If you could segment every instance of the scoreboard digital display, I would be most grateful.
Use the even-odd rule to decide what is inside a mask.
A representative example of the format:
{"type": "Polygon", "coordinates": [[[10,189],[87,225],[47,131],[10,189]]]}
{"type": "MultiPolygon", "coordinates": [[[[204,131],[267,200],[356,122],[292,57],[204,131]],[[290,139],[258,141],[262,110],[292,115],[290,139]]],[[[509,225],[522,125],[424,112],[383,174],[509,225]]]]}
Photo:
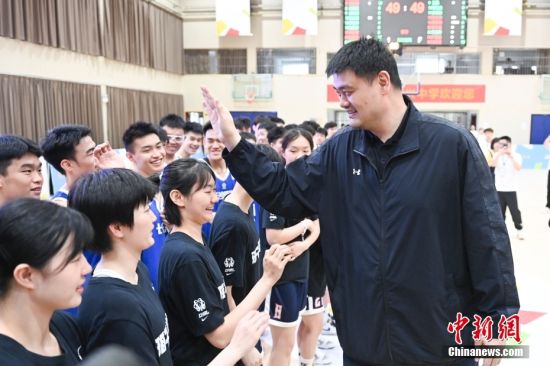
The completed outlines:
{"type": "Polygon", "coordinates": [[[371,0],[344,0],[344,42],[347,43],[358,39],[362,36],[370,36],[389,43],[397,42],[405,46],[457,46],[462,47],[466,46],[467,9],[468,7],[467,0],[371,0]]]}

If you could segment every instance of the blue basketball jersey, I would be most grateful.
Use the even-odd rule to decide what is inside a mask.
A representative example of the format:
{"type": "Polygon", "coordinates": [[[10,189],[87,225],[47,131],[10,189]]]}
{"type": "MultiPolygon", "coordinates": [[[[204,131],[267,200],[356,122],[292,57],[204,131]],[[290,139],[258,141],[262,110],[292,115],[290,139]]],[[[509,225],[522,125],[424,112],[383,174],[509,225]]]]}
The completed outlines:
{"type": "Polygon", "coordinates": [[[154,241],[153,245],[142,252],[141,260],[145,265],[149,272],[151,280],[156,291],[158,292],[158,270],[159,262],[162,250],[167,233],[164,223],[160,214],[159,206],[157,202],[157,197],[151,201],[149,208],[154,214],[156,218],[153,229],[152,234],[154,241]]]}
{"type": "MultiPolygon", "coordinates": [[[[213,212],[217,212],[217,210],[220,204],[225,198],[233,189],[235,185],[236,181],[228,169],[226,177],[222,177],[216,174],[215,185],[216,193],[218,197],[218,202],[214,205],[213,212]]],[[[202,226],[203,235],[206,241],[208,240],[210,232],[211,224],[207,223],[202,226]]]]}

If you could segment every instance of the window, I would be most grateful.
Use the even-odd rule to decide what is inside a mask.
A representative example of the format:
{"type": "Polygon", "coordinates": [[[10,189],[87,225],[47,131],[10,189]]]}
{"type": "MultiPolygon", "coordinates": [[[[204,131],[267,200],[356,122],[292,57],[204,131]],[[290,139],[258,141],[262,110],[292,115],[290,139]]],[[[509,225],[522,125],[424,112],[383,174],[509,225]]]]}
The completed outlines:
{"type": "Polygon", "coordinates": [[[521,75],[546,74],[550,73],[550,49],[493,49],[493,73],[496,75],[505,75],[514,74],[521,75]]]}
{"type": "Polygon", "coordinates": [[[246,49],[222,49],[212,50],[202,49],[200,50],[196,49],[192,50],[188,49],[184,51],[184,69],[186,74],[247,74],[247,58],[246,49]]]}
{"type": "Polygon", "coordinates": [[[327,53],[327,67],[330,63],[330,62],[332,59],[336,54],[337,53],[327,53]]]}
{"type": "Polygon", "coordinates": [[[298,49],[281,49],[259,48],[257,51],[257,72],[260,74],[316,74],[316,51],[314,48],[298,49]]]}
{"type": "Polygon", "coordinates": [[[403,55],[397,58],[397,63],[400,74],[404,75],[419,74],[480,74],[480,61],[481,57],[480,53],[403,53],[403,55]]]}

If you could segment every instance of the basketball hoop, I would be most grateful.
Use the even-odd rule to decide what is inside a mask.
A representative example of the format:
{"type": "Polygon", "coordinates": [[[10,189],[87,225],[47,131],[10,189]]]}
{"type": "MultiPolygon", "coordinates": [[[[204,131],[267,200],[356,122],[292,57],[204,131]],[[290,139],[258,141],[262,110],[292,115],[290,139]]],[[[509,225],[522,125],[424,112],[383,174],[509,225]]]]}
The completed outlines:
{"type": "Polygon", "coordinates": [[[245,95],[245,99],[246,101],[249,105],[251,104],[255,101],[256,95],[256,87],[254,86],[248,86],[250,87],[246,87],[245,95]]]}

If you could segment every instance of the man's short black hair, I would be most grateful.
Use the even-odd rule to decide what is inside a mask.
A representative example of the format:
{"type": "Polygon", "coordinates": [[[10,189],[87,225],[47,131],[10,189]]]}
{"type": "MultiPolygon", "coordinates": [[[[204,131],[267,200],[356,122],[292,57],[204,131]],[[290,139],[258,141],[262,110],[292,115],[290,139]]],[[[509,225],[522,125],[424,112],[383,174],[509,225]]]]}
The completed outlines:
{"type": "Polygon", "coordinates": [[[284,135],[285,131],[283,127],[275,127],[268,131],[268,133],[267,138],[269,143],[271,144],[273,143],[279,139],[284,135]]]}
{"type": "Polygon", "coordinates": [[[254,140],[252,141],[256,142],[256,138],[254,134],[247,132],[242,131],[240,132],[239,133],[240,137],[245,140],[254,140]]]}
{"type": "Polygon", "coordinates": [[[185,121],[179,116],[175,114],[169,114],[163,117],[162,117],[159,123],[160,127],[164,127],[166,126],[172,128],[176,128],[184,130],[185,121]]]}
{"type": "Polygon", "coordinates": [[[284,125],[285,123],[285,122],[282,118],[275,116],[271,116],[269,117],[272,122],[276,124],[280,124],[284,125]]]}
{"type": "Polygon", "coordinates": [[[91,136],[91,129],[85,126],[79,125],[61,125],[49,130],[41,143],[41,147],[46,161],[50,164],[61,174],[65,175],[65,171],[61,166],[61,162],[66,159],[71,160],[75,160],[75,148],[84,137],[91,136]]]}
{"type": "Polygon", "coordinates": [[[278,126],[273,122],[269,121],[265,121],[265,122],[260,123],[257,128],[258,129],[264,129],[268,131],[278,126]]]}
{"type": "Polygon", "coordinates": [[[24,137],[13,135],[0,135],[0,175],[5,176],[9,166],[14,159],[19,159],[29,153],[40,157],[42,154],[41,150],[37,144],[30,140],[24,137]]]}
{"type": "Polygon", "coordinates": [[[202,135],[204,134],[203,130],[203,126],[199,123],[195,122],[186,122],[184,128],[184,133],[186,134],[190,132],[193,133],[197,134],[202,135]]]}
{"type": "Polygon", "coordinates": [[[328,131],[324,128],[320,127],[314,132],[317,134],[321,134],[325,136],[326,138],[328,135],[328,131]]]}
{"type": "Polygon", "coordinates": [[[236,118],[234,121],[235,125],[238,130],[249,130],[251,127],[251,121],[250,119],[245,117],[240,117],[242,118],[236,118]]]}
{"type": "Polygon", "coordinates": [[[506,136],[502,136],[498,139],[500,140],[504,140],[508,142],[508,143],[512,143],[512,141],[511,137],[504,135],[506,136]]]}
{"type": "Polygon", "coordinates": [[[325,130],[326,129],[327,130],[331,128],[338,127],[337,123],[333,121],[330,121],[328,122],[324,125],[325,130]]]}
{"type": "Polygon", "coordinates": [[[271,120],[269,116],[265,115],[257,115],[254,119],[254,125],[258,125],[264,122],[271,122],[271,120]]]}
{"type": "Polygon", "coordinates": [[[206,132],[209,130],[213,129],[213,127],[210,121],[207,121],[203,126],[203,134],[206,135],[206,132]]]}
{"type": "Polygon", "coordinates": [[[305,123],[300,124],[298,128],[308,131],[312,136],[315,134],[316,129],[317,128],[312,125],[304,122],[305,123]]]}
{"type": "Polygon", "coordinates": [[[276,150],[269,145],[265,144],[260,144],[255,146],[256,149],[266,155],[268,159],[272,162],[279,163],[283,163],[283,161],[282,157],[278,154],[276,150]]]}
{"type": "Polygon", "coordinates": [[[353,71],[357,76],[366,78],[370,83],[382,70],[389,73],[391,84],[396,88],[401,89],[402,84],[400,79],[396,62],[394,56],[384,43],[378,40],[371,38],[368,39],[363,37],[358,40],[351,42],[343,46],[335,55],[328,64],[326,71],[327,76],[341,73],[347,70],[353,71]]]}
{"type": "Polygon", "coordinates": [[[284,132],[300,127],[296,124],[287,124],[282,128],[286,131],[284,132]]]}
{"type": "Polygon", "coordinates": [[[491,128],[487,128],[483,130],[484,133],[491,132],[489,133],[494,133],[494,130],[491,128]]]}
{"type": "Polygon", "coordinates": [[[161,134],[160,128],[149,122],[139,121],[130,125],[125,131],[122,138],[126,151],[132,151],[132,145],[136,139],[141,138],[148,135],[153,134],[157,135],[161,141],[166,141],[167,137],[164,133],[164,140],[161,134]]]}
{"type": "Polygon", "coordinates": [[[147,204],[155,197],[156,189],[152,183],[132,170],[120,168],[106,169],[85,176],[79,179],[75,185],[70,191],[68,205],[86,215],[90,220],[94,229],[94,241],[87,248],[100,253],[105,253],[112,250],[112,242],[108,232],[109,225],[116,223],[132,228],[134,224],[134,210],[141,205],[147,204]]]}

